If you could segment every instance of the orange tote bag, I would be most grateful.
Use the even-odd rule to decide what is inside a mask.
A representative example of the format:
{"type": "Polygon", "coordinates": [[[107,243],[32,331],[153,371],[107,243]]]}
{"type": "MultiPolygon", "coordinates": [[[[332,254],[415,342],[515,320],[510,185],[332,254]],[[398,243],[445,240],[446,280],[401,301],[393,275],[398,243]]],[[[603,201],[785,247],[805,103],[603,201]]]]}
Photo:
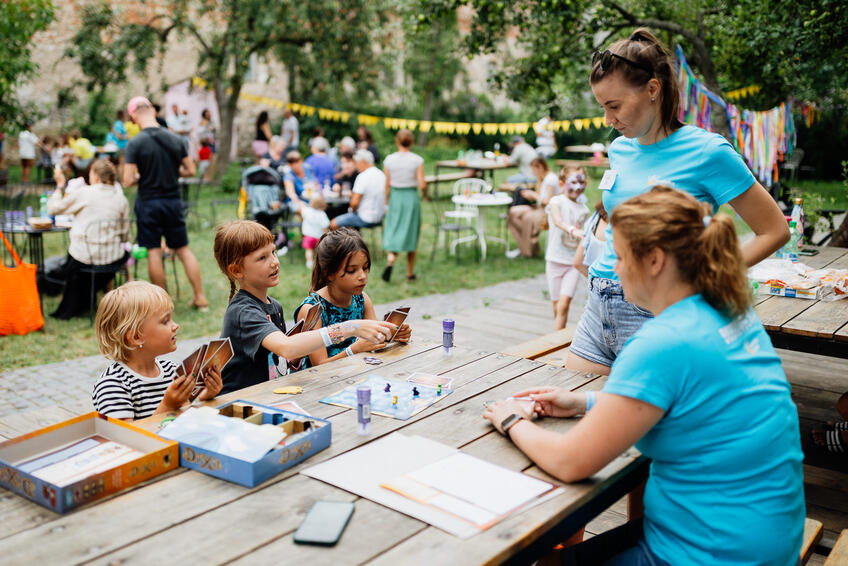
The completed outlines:
{"type": "Polygon", "coordinates": [[[0,263],[0,336],[15,334],[23,335],[42,328],[44,324],[44,319],[42,314],[36,280],[36,265],[22,262],[19,256],[1,231],[0,236],[15,262],[15,267],[8,267],[0,263]]]}

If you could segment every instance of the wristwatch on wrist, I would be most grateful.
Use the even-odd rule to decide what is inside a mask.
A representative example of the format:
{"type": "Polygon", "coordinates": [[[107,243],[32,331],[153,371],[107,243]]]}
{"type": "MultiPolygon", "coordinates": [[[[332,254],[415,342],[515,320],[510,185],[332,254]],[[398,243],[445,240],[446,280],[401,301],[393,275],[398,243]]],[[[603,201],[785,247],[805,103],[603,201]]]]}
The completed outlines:
{"type": "Polygon", "coordinates": [[[509,429],[522,419],[524,418],[520,415],[513,413],[506,417],[501,423],[501,429],[505,436],[509,437],[509,429]]]}

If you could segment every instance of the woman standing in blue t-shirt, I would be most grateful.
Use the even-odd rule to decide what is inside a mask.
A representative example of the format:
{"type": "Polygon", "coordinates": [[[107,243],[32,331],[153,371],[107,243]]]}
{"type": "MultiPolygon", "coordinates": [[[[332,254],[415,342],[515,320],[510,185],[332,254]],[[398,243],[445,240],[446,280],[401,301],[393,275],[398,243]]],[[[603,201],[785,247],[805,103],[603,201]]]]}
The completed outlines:
{"type": "Polygon", "coordinates": [[[587,413],[566,435],[544,430],[531,421],[527,404],[512,399],[489,405],[484,415],[542,469],[569,483],[592,476],[633,444],[652,462],[645,490],[643,520],[603,534],[568,551],[592,564],[698,564],[793,565],[798,563],[805,516],[802,465],[798,416],[782,366],[760,321],[749,307],[750,297],[743,257],[731,219],[723,214],[710,218],[710,206],[683,192],[663,186],[619,204],[611,215],[617,261],[615,267],[627,300],[654,314],[633,336],[616,359],[602,392],[578,393],[555,387],[531,388],[513,397],[533,396],[535,413],[559,418],[587,413]]]}
{"type": "MultiPolygon", "coordinates": [[[[783,215],[766,190],[757,182],[740,156],[723,137],[696,127],[683,125],[678,119],[678,91],[671,59],[667,49],[648,30],[638,29],[627,39],[616,41],[608,50],[594,55],[590,80],[595,97],[604,109],[606,122],[622,134],[609,147],[610,169],[601,182],[604,207],[610,215],[618,204],[661,183],[683,190],[717,208],[728,202],[756,234],[742,249],[744,260],[749,266],[767,257],[789,239],[789,232],[783,215]]],[[[650,315],[625,301],[618,279],[613,270],[616,259],[611,232],[608,228],[604,253],[589,269],[589,297],[570,349],[566,368],[607,375],[612,363],[627,340],[650,315]]]]}

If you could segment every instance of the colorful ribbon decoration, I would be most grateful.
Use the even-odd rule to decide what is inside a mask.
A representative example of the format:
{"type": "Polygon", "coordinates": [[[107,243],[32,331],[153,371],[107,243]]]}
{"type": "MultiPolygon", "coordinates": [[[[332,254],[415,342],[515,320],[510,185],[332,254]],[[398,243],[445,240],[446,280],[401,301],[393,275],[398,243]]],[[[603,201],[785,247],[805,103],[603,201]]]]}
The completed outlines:
{"type": "Polygon", "coordinates": [[[728,103],[713,93],[696,77],[687,63],[681,47],[678,45],[676,49],[678,64],[678,79],[680,90],[680,104],[679,117],[682,122],[697,126],[713,132],[710,100],[715,102],[725,109],[730,127],[732,141],[755,175],[764,184],[769,186],[778,180],[778,163],[791,154],[796,142],[796,132],[789,102],[785,102],[776,107],[766,111],[749,111],[728,103]]]}

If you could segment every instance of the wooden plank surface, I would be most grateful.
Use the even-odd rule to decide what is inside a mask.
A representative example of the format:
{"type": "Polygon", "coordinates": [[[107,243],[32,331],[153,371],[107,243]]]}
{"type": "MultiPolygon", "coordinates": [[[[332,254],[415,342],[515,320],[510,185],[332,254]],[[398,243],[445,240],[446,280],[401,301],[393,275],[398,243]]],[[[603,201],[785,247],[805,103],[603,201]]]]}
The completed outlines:
{"type": "MultiPolygon", "coordinates": [[[[817,301],[811,306],[783,324],[781,330],[786,333],[829,339],[833,339],[836,333],[848,324],[848,301],[844,300],[837,301],[817,301]]],[[[819,260],[823,267],[838,269],[848,268],[848,250],[841,248],[819,248],[820,252],[817,256],[813,256],[813,260],[819,260]]],[[[780,297],[773,297],[773,299],[783,299],[780,297]]]]}
{"type": "Polygon", "coordinates": [[[844,566],[848,565],[848,529],[842,531],[835,546],[834,546],[825,562],[825,566],[844,566]]]}
{"type": "Polygon", "coordinates": [[[568,327],[561,330],[542,335],[531,340],[505,349],[504,353],[518,357],[523,357],[529,359],[535,359],[555,351],[568,347],[571,343],[576,327],[568,327]]]}

